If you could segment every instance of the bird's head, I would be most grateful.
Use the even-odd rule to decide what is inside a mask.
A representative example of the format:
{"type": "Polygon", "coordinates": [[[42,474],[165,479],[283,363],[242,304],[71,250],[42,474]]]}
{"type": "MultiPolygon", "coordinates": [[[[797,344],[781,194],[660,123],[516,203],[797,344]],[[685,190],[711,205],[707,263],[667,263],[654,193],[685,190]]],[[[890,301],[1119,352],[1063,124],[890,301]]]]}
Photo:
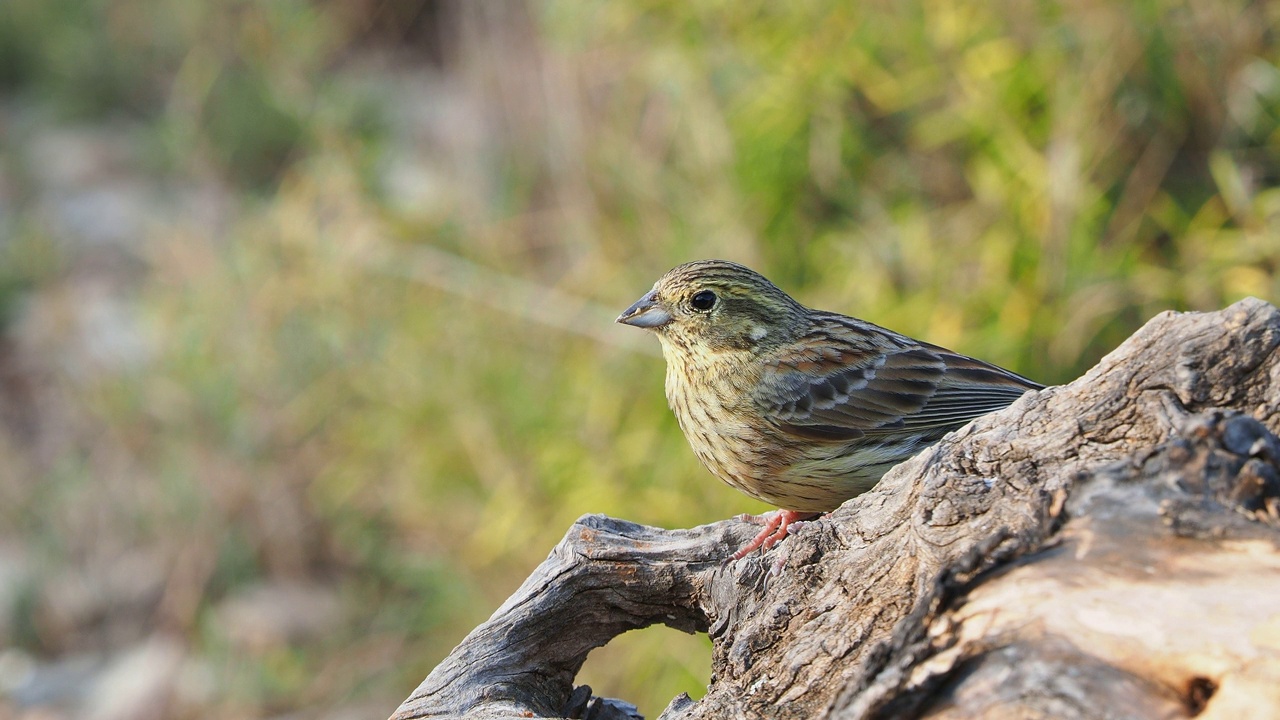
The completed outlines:
{"type": "Polygon", "coordinates": [[[663,342],[664,348],[715,352],[753,350],[787,342],[806,309],[761,275],[741,265],[721,260],[708,260],[681,264],[658,279],[652,290],[617,317],[617,322],[655,331],[663,342]]]}

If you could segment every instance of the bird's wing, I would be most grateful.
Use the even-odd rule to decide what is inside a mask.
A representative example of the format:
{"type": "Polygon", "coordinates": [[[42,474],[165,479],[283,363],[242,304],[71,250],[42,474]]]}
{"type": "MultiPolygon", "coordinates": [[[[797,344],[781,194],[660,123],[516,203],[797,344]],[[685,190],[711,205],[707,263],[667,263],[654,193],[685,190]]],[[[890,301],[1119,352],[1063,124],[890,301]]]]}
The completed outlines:
{"type": "Polygon", "coordinates": [[[758,409],[784,432],[811,440],[848,441],[868,435],[883,435],[927,429],[957,427],[978,416],[1005,407],[1038,384],[990,364],[901,336],[875,326],[829,324],[788,348],[787,354],[770,361],[752,397],[758,409]],[[877,331],[869,335],[864,328],[877,331]]]}

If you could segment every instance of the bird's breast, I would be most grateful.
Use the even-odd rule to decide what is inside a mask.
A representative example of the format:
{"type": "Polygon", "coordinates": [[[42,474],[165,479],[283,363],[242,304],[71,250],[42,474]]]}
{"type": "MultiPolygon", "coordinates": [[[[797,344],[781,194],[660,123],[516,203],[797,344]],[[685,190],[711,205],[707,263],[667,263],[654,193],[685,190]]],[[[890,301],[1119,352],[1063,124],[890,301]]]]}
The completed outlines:
{"type": "Polygon", "coordinates": [[[876,447],[854,448],[843,445],[800,443],[782,435],[760,415],[741,383],[723,374],[689,372],[687,368],[669,364],[666,382],[667,400],[696,456],[713,475],[743,493],[776,506],[797,511],[814,512],[832,510],[842,501],[868,489],[885,469],[876,447]]]}
{"type": "Polygon", "coordinates": [[[688,442],[703,465],[714,475],[731,486],[754,497],[768,500],[760,493],[761,483],[775,474],[780,462],[769,453],[780,446],[767,438],[759,416],[750,405],[750,400],[730,378],[685,372],[681,367],[669,365],[666,386],[668,402],[688,442]]]}

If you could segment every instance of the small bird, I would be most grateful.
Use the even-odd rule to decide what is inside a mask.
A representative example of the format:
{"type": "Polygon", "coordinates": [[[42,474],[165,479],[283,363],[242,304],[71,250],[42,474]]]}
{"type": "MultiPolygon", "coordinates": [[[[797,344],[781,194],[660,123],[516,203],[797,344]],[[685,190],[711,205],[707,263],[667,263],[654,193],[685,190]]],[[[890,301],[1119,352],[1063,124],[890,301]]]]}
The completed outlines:
{"type": "Polygon", "coordinates": [[[616,321],[657,333],[667,366],[665,388],[668,402],[697,457],[714,476],[747,494],[781,509],[762,516],[742,516],[765,525],[763,530],[732,557],[736,560],[761,547],[767,549],[786,537],[792,523],[817,516],[872,488],[885,472],[978,416],[1006,407],[1026,392],[1044,387],[1018,374],[849,316],[806,308],[757,272],[726,260],[704,260],[679,265],[658,279],[651,291],[624,311],[616,321]]]}

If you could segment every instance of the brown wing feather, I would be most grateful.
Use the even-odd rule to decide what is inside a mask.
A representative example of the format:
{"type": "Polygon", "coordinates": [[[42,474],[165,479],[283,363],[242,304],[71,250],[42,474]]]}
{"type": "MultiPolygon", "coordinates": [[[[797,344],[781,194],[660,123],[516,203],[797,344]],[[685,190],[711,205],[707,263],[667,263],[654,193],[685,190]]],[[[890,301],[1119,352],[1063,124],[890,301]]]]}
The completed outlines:
{"type": "Polygon", "coordinates": [[[884,435],[932,428],[949,429],[1006,406],[1031,389],[1039,389],[1041,385],[995,366],[846,317],[823,313],[812,332],[800,342],[789,347],[787,356],[769,363],[753,398],[763,415],[774,419],[779,430],[809,440],[845,442],[869,435],[884,435]]]}

